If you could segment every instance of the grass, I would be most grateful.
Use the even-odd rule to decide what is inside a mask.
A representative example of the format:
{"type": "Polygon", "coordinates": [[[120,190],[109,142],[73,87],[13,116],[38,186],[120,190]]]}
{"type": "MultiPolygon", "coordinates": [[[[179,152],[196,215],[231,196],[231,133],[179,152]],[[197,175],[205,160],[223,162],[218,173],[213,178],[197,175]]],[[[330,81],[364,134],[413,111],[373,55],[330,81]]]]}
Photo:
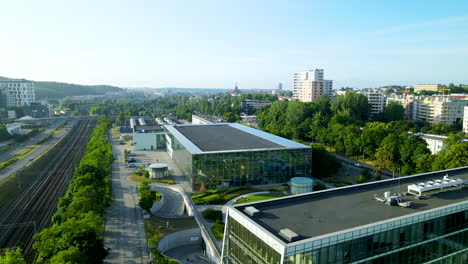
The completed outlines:
{"type": "Polygon", "coordinates": [[[287,194],[279,193],[268,193],[264,194],[261,194],[249,196],[242,198],[234,204],[240,204],[254,202],[272,199],[282,197],[288,196],[287,194]]]}
{"type": "Polygon", "coordinates": [[[19,143],[10,143],[10,144],[0,147],[0,154],[4,153],[19,145],[19,143]]]}
{"type": "Polygon", "coordinates": [[[213,227],[210,228],[215,238],[219,240],[224,238],[224,232],[225,224],[220,221],[216,221],[213,227]]]}
{"type": "Polygon", "coordinates": [[[209,190],[203,193],[194,193],[190,195],[195,204],[199,205],[204,204],[224,204],[230,200],[241,195],[254,192],[258,192],[260,190],[251,188],[241,187],[236,187],[231,189],[219,190],[209,190]]]}
{"type": "Polygon", "coordinates": [[[151,183],[160,183],[165,184],[172,185],[176,184],[174,180],[172,179],[156,179],[146,178],[142,175],[140,175],[134,174],[130,176],[130,180],[136,182],[140,183],[145,180],[149,181],[151,183]]]}
{"type": "Polygon", "coordinates": [[[32,152],[42,146],[40,145],[31,145],[19,151],[13,156],[12,157],[5,161],[0,163],[0,170],[2,170],[19,160],[24,158],[32,152]]]}

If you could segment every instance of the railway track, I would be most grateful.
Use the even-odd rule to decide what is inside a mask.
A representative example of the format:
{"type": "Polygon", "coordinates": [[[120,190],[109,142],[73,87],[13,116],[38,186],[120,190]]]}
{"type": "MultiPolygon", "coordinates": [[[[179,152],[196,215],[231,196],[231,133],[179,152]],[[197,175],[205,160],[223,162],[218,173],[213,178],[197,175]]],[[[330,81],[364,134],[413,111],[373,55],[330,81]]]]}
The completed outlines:
{"type": "Polygon", "coordinates": [[[58,200],[63,195],[74,172],[75,167],[79,162],[84,152],[86,144],[96,124],[96,120],[82,120],[75,126],[64,141],[51,150],[56,152],[45,167],[38,172],[39,174],[34,181],[15,201],[0,217],[0,248],[22,248],[25,258],[30,261],[34,258],[32,247],[34,234],[51,225],[51,218],[55,211],[58,200]]]}

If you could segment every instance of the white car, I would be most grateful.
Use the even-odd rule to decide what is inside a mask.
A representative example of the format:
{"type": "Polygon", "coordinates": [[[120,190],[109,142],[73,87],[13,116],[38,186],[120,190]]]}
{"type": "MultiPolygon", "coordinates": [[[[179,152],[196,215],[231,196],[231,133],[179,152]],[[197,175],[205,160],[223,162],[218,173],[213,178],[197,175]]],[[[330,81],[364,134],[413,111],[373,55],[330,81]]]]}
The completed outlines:
{"type": "Polygon", "coordinates": [[[362,167],[362,164],[358,163],[354,163],[354,166],[358,167],[362,167]]]}

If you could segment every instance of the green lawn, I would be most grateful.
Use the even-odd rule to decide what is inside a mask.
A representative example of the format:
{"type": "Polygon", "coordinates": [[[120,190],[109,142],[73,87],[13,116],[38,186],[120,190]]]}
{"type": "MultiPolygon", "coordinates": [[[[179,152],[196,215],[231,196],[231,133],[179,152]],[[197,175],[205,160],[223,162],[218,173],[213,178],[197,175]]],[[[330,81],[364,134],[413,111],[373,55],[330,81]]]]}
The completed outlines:
{"type": "Polygon", "coordinates": [[[260,190],[251,188],[241,187],[232,188],[223,190],[209,190],[203,193],[194,193],[190,195],[195,204],[199,205],[202,204],[224,204],[230,200],[241,195],[254,192],[258,192],[260,190]]]}
{"type": "Polygon", "coordinates": [[[236,202],[235,204],[240,204],[254,202],[272,199],[275,198],[283,197],[288,196],[288,195],[280,193],[264,193],[266,194],[261,194],[249,196],[243,198],[236,202]]]}

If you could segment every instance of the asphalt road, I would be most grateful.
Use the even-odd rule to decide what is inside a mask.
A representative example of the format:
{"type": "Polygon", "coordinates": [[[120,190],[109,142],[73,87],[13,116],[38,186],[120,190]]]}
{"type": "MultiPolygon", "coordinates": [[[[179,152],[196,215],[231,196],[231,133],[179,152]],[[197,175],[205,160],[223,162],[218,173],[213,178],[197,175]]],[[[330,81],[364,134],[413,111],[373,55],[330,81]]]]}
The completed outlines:
{"type": "MultiPolygon", "coordinates": [[[[4,170],[0,171],[0,182],[7,178],[14,173],[29,163],[36,158],[42,154],[51,146],[58,141],[61,137],[65,135],[68,131],[67,129],[62,129],[50,139],[47,141],[40,147],[31,153],[25,158],[21,159],[7,167],[4,170]]],[[[36,140],[31,142],[27,145],[16,148],[11,150],[6,153],[2,154],[1,161],[5,160],[24,148],[31,144],[33,144],[42,137],[35,136],[36,140]]],[[[67,126],[68,129],[71,126],[67,126]]],[[[49,132],[53,130],[52,128],[49,132]]],[[[46,134],[42,135],[45,136],[46,134]]]]}
{"type": "Polygon", "coordinates": [[[125,146],[118,145],[118,142],[113,140],[113,151],[115,159],[112,168],[112,175],[113,201],[111,207],[106,211],[105,216],[106,220],[104,238],[104,243],[106,248],[110,248],[109,254],[103,263],[124,263],[128,264],[143,263],[150,263],[149,252],[147,247],[141,209],[137,206],[138,198],[136,191],[137,183],[130,181],[129,177],[131,173],[131,169],[124,167],[123,156],[123,150],[125,146]]]}
{"type": "Polygon", "coordinates": [[[180,217],[184,216],[184,209],[185,205],[182,197],[179,193],[163,186],[152,185],[152,190],[159,192],[163,195],[164,199],[164,204],[154,215],[161,217],[168,218],[180,217]]]}

